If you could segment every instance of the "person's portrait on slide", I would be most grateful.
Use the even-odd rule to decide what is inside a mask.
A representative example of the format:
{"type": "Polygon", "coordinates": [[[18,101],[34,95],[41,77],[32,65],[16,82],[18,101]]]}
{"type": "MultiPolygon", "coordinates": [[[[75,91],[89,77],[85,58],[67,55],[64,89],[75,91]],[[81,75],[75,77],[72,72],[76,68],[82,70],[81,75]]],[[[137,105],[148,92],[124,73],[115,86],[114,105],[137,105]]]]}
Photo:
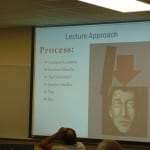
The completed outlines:
{"type": "Polygon", "coordinates": [[[103,129],[103,134],[106,135],[116,135],[142,137],[146,137],[147,131],[147,101],[148,97],[147,88],[145,87],[113,87],[108,91],[108,95],[103,99],[103,129]]]}

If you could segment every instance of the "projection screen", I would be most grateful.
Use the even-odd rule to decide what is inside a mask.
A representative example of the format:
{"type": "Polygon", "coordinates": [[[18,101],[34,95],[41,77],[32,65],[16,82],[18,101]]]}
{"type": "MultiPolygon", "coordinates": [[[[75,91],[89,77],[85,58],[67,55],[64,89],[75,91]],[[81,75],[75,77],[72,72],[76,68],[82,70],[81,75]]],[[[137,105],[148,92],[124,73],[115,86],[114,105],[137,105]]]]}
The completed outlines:
{"type": "Polygon", "coordinates": [[[32,128],[31,132],[32,136],[46,136],[55,132],[61,127],[70,127],[76,130],[77,136],[81,138],[100,139],[106,138],[117,139],[125,141],[135,141],[150,142],[150,95],[149,91],[150,85],[150,28],[150,24],[149,20],[144,22],[113,23],[109,24],[81,25],[69,26],[43,27],[35,27],[34,42],[33,78],[33,82],[32,86],[33,90],[32,101],[32,128]]]}

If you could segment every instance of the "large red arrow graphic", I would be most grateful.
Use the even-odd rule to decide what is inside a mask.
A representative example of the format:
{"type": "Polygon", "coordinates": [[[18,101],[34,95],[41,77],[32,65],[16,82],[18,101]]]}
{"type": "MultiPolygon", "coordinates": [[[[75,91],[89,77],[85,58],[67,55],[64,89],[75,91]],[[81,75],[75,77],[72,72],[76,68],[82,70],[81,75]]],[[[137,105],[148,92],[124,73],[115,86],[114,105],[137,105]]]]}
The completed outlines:
{"type": "Polygon", "coordinates": [[[140,71],[136,70],[134,70],[133,65],[133,55],[120,55],[118,56],[117,57],[117,62],[116,71],[114,72],[114,76],[119,80],[121,84],[125,85],[129,83],[128,82],[132,80],[140,71]]]}

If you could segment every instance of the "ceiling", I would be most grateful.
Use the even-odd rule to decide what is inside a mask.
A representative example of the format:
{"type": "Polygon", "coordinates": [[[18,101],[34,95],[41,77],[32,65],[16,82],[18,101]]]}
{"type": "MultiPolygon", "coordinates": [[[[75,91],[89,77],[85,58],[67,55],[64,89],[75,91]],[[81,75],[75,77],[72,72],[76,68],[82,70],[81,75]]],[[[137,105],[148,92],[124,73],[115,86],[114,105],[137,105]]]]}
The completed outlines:
{"type": "Polygon", "coordinates": [[[86,24],[103,23],[118,22],[135,21],[139,21],[150,20],[150,12],[125,13],[121,13],[116,11],[111,10],[100,7],[98,7],[74,0],[2,0],[0,6],[0,27],[33,26],[45,26],[66,25],[86,24]]]}

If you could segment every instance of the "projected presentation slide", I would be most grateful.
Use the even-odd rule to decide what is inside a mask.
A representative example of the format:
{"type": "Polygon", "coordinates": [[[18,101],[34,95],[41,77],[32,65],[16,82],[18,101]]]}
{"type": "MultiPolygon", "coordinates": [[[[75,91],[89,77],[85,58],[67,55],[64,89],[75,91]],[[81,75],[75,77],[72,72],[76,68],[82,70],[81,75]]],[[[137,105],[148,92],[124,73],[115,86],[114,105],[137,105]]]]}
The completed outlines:
{"type": "Polygon", "coordinates": [[[107,138],[131,141],[139,141],[150,142],[150,95],[149,91],[150,83],[150,72],[149,68],[150,62],[150,22],[146,22],[114,23],[110,24],[84,25],[72,26],[44,27],[36,27],[34,37],[34,50],[33,73],[33,78],[32,115],[32,136],[45,136],[50,135],[58,130],[62,126],[75,129],[78,137],[82,138],[99,139],[107,138]]]}

